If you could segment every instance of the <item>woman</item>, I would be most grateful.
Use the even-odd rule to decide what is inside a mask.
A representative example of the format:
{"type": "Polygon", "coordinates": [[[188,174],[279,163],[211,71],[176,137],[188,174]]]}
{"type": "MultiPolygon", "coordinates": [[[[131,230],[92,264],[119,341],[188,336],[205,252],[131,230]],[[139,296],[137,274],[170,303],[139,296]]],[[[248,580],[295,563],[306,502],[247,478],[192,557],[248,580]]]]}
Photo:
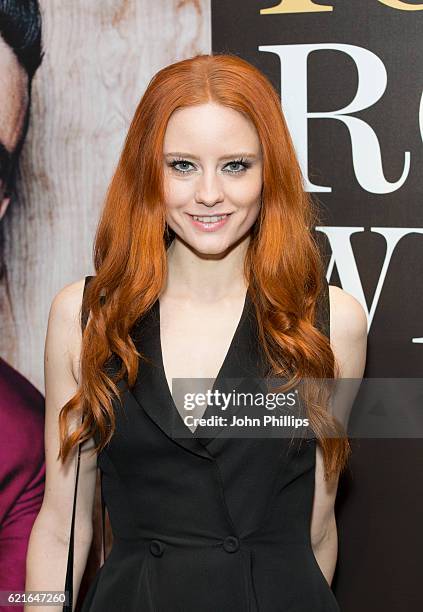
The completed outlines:
{"type": "MultiPolygon", "coordinates": [[[[348,440],[326,406],[310,403],[307,409],[313,433],[299,446],[280,436],[224,435],[186,418],[171,396],[172,379],[213,379],[218,389],[229,379],[242,380],[237,390],[244,390],[253,377],[271,374],[294,381],[335,377],[361,378],[365,364],[366,318],[359,302],[339,288],[327,286],[318,249],[310,231],[316,220],[311,200],[302,187],[302,177],[276,92],[262,73],[241,58],[223,54],[198,56],[163,68],[151,81],[137,109],[108,192],[95,243],[95,277],[85,284],[84,309],[90,315],[81,341],[78,321],[85,281],[66,286],[52,301],[46,344],[46,496],[31,537],[26,588],[63,589],[74,487],[74,455],[77,442],[82,442],[75,538],[75,594],[79,587],[92,537],[91,520],[97,459],[102,473],[104,497],[113,531],[113,547],[83,602],[82,611],[193,611],[328,612],[340,609],[329,586],[334,572],[337,548],[334,506],[338,476],[349,454],[348,440]],[[41,549],[49,552],[40,565],[41,549]]],[[[206,412],[196,407],[196,418],[206,412]]]]}

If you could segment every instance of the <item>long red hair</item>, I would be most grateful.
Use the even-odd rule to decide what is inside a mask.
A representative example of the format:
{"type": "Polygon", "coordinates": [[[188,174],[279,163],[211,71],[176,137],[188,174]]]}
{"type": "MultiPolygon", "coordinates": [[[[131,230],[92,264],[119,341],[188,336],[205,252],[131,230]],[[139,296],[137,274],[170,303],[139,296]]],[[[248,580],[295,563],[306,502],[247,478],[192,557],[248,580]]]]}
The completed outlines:
{"type": "MultiPolygon", "coordinates": [[[[316,207],[310,195],[304,190],[301,172],[277,93],[265,75],[247,61],[230,54],[197,55],[164,67],[151,80],[135,111],[118,163],[107,193],[94,244],[94,265],[96,273],[86,290],[86,307],[91,314],[82,339],[79,386],[76,394],[62,409],[59,416],[60,440],[59,456],[64,462],[74,446],[85,441],[97,430],[99,437],[98,452],[110,441],[115,427],[113,396],[119,397],[118,380],[126,376],[130,388],[136,381],[139,359],[143,357],[137,350],[130,334],[132,326],[157,301],[165,282],[167,269],[166,248],[175,235],[167,225],[163,181],[163,143],[167,124],[172,112],[179,108],[213,102],[237,110],[253,122],[260,140],[263,156],[263,187],[260,213],[252,229],[243,272],[256,310],[260,340],[275,376],[286,376],[294,382],[308,378],[331,379],[339,375],[328,338],[316,329],[316,303],[325,281],[322,257],[312,231],[319,221],[316,207]],[[113,354],[120,358],[121,367],[117,375],[107,371],[107,362],[113,354]],[[71,433],[68,427],[70,414],[84,416],[83,423],[71,433]]],[[[351,449],[345,432],[329,413],[324,403],[311,402],[308,408],[310,424],[323,451],[326,478],[336,475],[344,468],[351,449]]]]}

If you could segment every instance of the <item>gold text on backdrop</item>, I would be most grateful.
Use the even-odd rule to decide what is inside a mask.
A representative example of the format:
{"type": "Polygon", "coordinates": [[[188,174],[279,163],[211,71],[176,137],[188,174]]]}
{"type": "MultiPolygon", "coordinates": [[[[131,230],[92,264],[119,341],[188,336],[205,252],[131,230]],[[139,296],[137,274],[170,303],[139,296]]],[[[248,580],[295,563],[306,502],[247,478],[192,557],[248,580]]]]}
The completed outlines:
{"type": "MultiPolygon", "coordinates": [[[[322,12],[333,11],[333,6],[327,5],[318,5],[313,2],[313,0],[281,0],[279,4],[273,7],[265,8],[260,10],[260,14],[276,14],[299,13],[322,12]]],[[[423,4],[410,4],[404,0],[375,0],[393,9],[407,11],[423,10],[423,4]]]]}

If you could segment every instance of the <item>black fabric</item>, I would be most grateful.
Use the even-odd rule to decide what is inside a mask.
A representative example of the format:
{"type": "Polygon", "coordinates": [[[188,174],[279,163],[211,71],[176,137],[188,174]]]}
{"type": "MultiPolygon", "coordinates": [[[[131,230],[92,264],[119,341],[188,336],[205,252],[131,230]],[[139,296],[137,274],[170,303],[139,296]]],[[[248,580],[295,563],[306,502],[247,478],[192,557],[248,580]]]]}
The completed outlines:
{"type": "Polygon", "coordinates": [[[67,568],[65,583],[65,593],[68,592],[68,603],[63,605],[63,611],[72,611],[73,603],[73,570],[74,548],[74,529],[75,523],[76,501],[80,462],[80,445],[78,449],[77,465],[76,470],[76,478],[74,496],[71,527],[69,546],[67,568]]]}
{"type": "Polygon", "coordinates": [[[85,278],[82,301],[81,308],[81,329],[82,333],[83,333],[87,323],[89,315],[89,312],[85,304],[86,292],[87,287],[90,281],[90,280],[95,277],[90,275],[85,277],[85,278]]]}
{"type": "MultiPolygon", "coordinates": [[[[219,436],[217,430],[209,430],[204,438],[184,425],[185,431],[180,435],[181,420],[166,381],[161,353],[159,305],[158,300],[135,328],[133,338],[138,348],[151,362],[140,360],[137,382],[131,390],[124,380],[119,382],[122,404],[114,402],[116,429],[111,441],[97,456],[102,475],[102,487],[113,534],[112,550],[91,584],[82,606],[82,612],[315,612],[339,612],[339,606],[313,554],[310,537],[310,526],[314,489],[316,438],[306,439],[302,444],[291,445],[286,438],[230,438],[219,436]],[[180,432],[174,436],[176,424],[180,432]]],[[[256,335],[254,309],[247,293],[242,316],[214,386],[221,389],[230,378],[237,391],[254,390],[253,378],[261,375],[262,358],[256,335]]],[[[329,336],[329,294],[326,282],[317,313],[316,327],[329,336]]]]}

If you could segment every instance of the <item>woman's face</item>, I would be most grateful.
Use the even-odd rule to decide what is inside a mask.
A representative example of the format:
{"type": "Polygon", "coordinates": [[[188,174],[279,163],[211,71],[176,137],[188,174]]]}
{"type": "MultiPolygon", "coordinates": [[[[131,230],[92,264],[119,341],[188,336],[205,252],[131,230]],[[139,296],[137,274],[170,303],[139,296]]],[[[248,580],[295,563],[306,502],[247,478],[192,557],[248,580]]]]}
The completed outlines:
{"type": "Polygon", "coordinates": [[[262,152],[257,132],[252,123],[239,112],[221,105],[209,103],[178,109],[172,114],[168,123],[163,146],[165,200],[168,224],[180,239],[202,255],[223,253],[241,238],[247,234],[258,216],[261,200],[262,178],[262,152]]]}

